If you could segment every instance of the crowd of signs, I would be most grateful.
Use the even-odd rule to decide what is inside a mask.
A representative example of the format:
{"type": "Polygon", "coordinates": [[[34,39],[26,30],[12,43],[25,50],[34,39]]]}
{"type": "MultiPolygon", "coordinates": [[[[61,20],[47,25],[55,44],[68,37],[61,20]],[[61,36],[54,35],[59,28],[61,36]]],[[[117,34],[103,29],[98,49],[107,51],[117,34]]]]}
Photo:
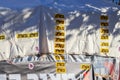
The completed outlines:
{"type": "MultiPolygon", "coordinates": [[[[39,32],[34,32],[30,33],[24,33],[16,34],[16,38],[18,39],[27,38],[35,38],[39,36],[38,33],[39,32]]],[[[6,38],[6,36],[2,34],[1,36],[0,34],[0,40],[5,40],[6,38]]]]}
{"type": "Polygon", "coordinates": [[[101,21],[100,26],[100,46],[101,50],[100,48],[100,53],[105,53],[105,54],[109,53],[109,32],[108,25],[109,27],[108,21],[109,19],[107,15],[106,14],[102,14],[100,18],[101,21]]]}
{"type": "MultiPolygon", "coordinates": [[[[55,31],[55,35],[54,48],[54,53],[55,55],[60,54],[64,54],[65,52],[64,48],[65,50],[65,26],[64,22],[65,23],[64,19],[64,15],[58,14],[55,15],[55,21],[56,19],[55,23],[56,21],[55,31]],[[56,40],[59,39],[60,39],[60,41],[56,40]],[[64,41],[61,41],[63,38],[64,41]]],[[[59,73],[66,73],[66,67],[65,62],[56,62],[56,72],[59,73]]],[[[58,60],[59,60],[59,57],[57,56],[54,57],[58,60]]],[[[62,59],[64,59],[64,56],[60,55],[62,56],[62,59]]]]}
{"type": "MultiPolygon", "coordinates": [[[[28,67],[29,71],[24,73],[29,74],[27,75],[28,79],[37,80],[76,80],[120,80],[120,59],[112,57],[106,57],[95,55],[81,55],[69,54],[65,54],[65,20],[64,22],[65,16],[61,14],[56,14],[54,18],[55,18],[56,25],[55,28],[54,47],[54,54],[49,54],[44,57],[44,60],[42,56],[28,56],[27,58],[23,58],[19,57],[19,58],[12,59],[12,61],[8,61],[6,62],[11,65],[6,65],[8,66],[18,65],[18,63],[26,62],[27,63],[21,64],[19,64],[19,66],[28,64],[28,67]],[[47,73],[45,75],[41,74],[42,70],[45,70],[43,69],[37,69],[37,74],[36,71],[36,67],[41,66],[37,64],[40,64],[43,63],[45,64],[41,67],[43,67],[47,70],[42,72],[45,73],[43,72],[47,73]],[[53,71],[53,73],[49,68],[51,67],[47,66],[46,68],[45,66],[49,64],[47,63],[50,62],[54,63],[54,66],[52,66],[51,69],[54,68],[53,71]],[[31,75],[30,73],[34,74],[31,76],[35,76],[36,73],[37,77],[35,78],[28,76],[31,75]],[[40,76],[44,76],[44,78],[42,77],[40,76]],[[72,74],[73,72],[74,76],[72,74]],[[40,63],[36,63],[37,62],[38,62],[40,63]],[[32,70],[33,72],[30,71],[32,70]],[[56,75],[51,75],[54,74],[56,75]],[[61,79],[60,77],[61,74],[61,79]],[[72,75],[71,77],[69,76],[72,75]],[[24,61],[25,60],[27,61],[24,61]],[[66,75],[67,74],[69,75],[66,75]],[[45,78],[46,77],[48,78],[45,78]]],[[[102,54],[106,54],[106,56],[109,52],[109,34],[108,25],[109,27],[108,21],[109,19],[107,15],[106,14],[102,14],[100,17],[101,22],[100,23],[100,53],[102,54]]],[[[10,73],[7,73],[7,69],[4,67],[3,71],[0,71],[0,79],[5,80],[6,80],[6,74],[9,74],[9,78],[7,79],[21,80],[21,78],[19,76],[19,79],[14,77],[15,76],[11,77],[11,74],[17,73],[17,74],[21,74],[25,72],[20,72],[18,71],[22,69],[16,67],[16,68],[18,72],[14,72],[8,71],[10,73]]],[[[34,32],[35,33],[30,33],[18,34],[17,33],[16,38],[31,38],[38,37],[38,33],[34,32]]],[[[0,40],[4,40],[5,39],[5,35],[0,35],[0,40]]],[[[1,63],[1,65],[5,65],[1,63]]],[[[25,67],[21,68],[24,69],[24,68],[25,67]]],[[[0,69],[2,68],[1,66],[0,69]]],[[[20,76],[22,75],[18,75],[20,76]]]]}

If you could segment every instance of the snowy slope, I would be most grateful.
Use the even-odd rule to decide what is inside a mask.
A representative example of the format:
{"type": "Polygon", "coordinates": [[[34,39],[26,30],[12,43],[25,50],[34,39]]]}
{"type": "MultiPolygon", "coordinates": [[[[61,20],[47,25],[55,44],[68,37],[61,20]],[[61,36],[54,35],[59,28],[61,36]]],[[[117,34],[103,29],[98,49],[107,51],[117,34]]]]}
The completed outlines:
{"type": "Polygon", "coordinates": [[[43,28],[45,28],[47,32],[47,36],[49,49],[49,52],[53,53],[54,51],[54,36],[55,24],[54,15],[57,13],[64,14],[65,18],[66,30],[66,42],[65,47],[66,45],[65,52],[71,54],[71,53],[80,54],[84,52],[91,54],[97,53],[98,54],[103,55],[105,54],[100,54],[100,21],[101,23],[100,17],[102,14],[106,14],[109,18],[109,20],[107,21],[109,24],[108,29],[109,27],[109,40],[108,40],[110,45],[109,49],[110,51],[109,56],[116,56],[116,58],[119,54],[119,49],[118,51],[119,43],[119,37],[115,37],[120,33],[116,32],[116,29],[118,32],[119,28],[120,20],[119,21],[120,15],[120,7],[117,6],[113,4],[111,4],[101,0],[80,0],[72,1],[74,0],[68,1],[69,0],[60,1],[62,0],[57,0],[57,1],[46,5],[43,8],[43,13],[44,19],[43,24],[44,22],[43,28]],[[115,41],[113,40],[118,39],[115,41]]]}
{"type": "Polygon", "coordinates": [[[15,57],[19,55],[19,56],[23,56],[32,54],[36,54],[40,51],[38,50],[39,48],[39,39],[38,35],[37,38],[30,38],[32,37],[26,38],[17,38],[17,35],[20,34],[25,34],[29,35],[33,33],[39,33],[39,27],[38,29],[40,21],[39,17],[40,13],[40,9],[37,7],[39,6],[37,2],[34,1],[32,4],[27,1],[24,3],[23,2],[23,1],[18,1],[17,3],[17,0],[7,1],[9,0],[3,1],[1,0],[0,3],[1,4],[0,11],[0,35],[4,35],[5,37],[6,38],[2,40],[1,38],[0,43],[0,54],[2,55],[0,59],[6,59],[15,57]]]}
{"type": "Polygon", "coordinates": [[[65,53],[71,54],[72,53],[78,54],[82,54],[85,52],[92,54],[96,53],[100,55],[104,55],[100,53],[100,22],[101,22],[100,18],[101,14],[106,14],[109,18],[108,23],[109,21],[109,27],[108,25],[109,31],[109,37],[110,48],[109,46],[110,51],[108,55],[118,57],[118,55],[120,56],[119,52],[120,42],[119,34],[120,26],[120,7],[115,5],[111,3],[108,3],[102,0],[43,0],[14,0],[0,0],[0,27],[1,29],[0,34],[4,34],[8,37],[4,40],[0,40],[0,45],[7,45],[5,46],[0,46],[0,53],[1,57],[0,59],[5,59],[15,57],[19,55],[22,56],[31,55],[37,54],[40,50],[40,53],[54,53],[54,46],[55,26],[56,26],[54,17],[56,13],[64,14],[65,18],[65,30],[66,36],[65,49],[65,53]],[[16,39],[16,34],[23,33],[32,33],[34,32],[38,32],[40,37],[36,38],[22,39],[16,39]],[[2,56],[6,56],[3,58],[2,56]]]}

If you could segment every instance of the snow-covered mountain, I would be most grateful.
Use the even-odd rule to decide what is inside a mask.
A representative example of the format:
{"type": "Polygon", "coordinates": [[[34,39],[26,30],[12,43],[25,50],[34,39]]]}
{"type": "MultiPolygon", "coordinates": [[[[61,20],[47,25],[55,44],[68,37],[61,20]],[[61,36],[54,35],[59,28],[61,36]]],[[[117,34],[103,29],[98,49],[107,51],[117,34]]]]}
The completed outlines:
{"type": "Polygon", "coordinates": [[[43,0],[18,0],[0,0],[0,34],[1,38],[0,43],[0,59],[6,59],[15,57],[19,55],[20,56],[33,55],[39,53],[54,53],[54,49],[55,29],[56,24],[55,21],[55,17],[54,19],[55,14],[61,14],[65,16],[65,32],[66,36],[65,45],[65,53],[68,54],[74,53],[77,54],[81,54],[85,53],[92,54],[96,53],[99,55],[105,55],[100,53],[100,44],[102,41],[100,39],[100,23],[104,21],[100,20],[100,15],[104,15],[108,16],[108,20],[105,22],[108,22],[109,26],[107,26],[109,30],[109,39],[103,42],[108,42],[109,44],[108,48],[109,50],[108,56],[112,56],[116,57],[120,56],[120,44],[119,46],[120,40],[119,36],[120,24],[120,7],[111,3],[109,3],[103,0],[43,0]],[[34,37],[30,37],[31,34],[34,34],[34,37]],[[24,36],[19,38],[18,36],[24,36]],[[1,37],[5,37],[4,39],[1,37]]]}

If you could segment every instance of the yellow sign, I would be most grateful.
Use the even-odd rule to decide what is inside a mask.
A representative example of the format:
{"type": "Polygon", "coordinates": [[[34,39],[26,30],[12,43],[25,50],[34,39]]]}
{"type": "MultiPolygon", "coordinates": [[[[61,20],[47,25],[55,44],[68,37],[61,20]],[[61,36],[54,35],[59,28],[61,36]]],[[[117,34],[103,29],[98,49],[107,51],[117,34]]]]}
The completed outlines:
{"type": "Polygon", "coordinates": [[[57,25],[55,29],[58,30],[64,30],[64,26],[60,25],[62,26],[58,25],[58,27],[57,25]]]}
{"type": "Polygon", "coordinates": [[[25,34],[17,34],[16,37],[19,38],[33,38],[38,37],[38,33],[27,33],[25,34]]]}
{"type": "Polygon", "coordinates": [[[56,20],[56,24],[64,24],[64,20],[56,20]]]}
{"type": "Polygon", "coordinates": [[[61,67],[63,68],[56,68],[56,73],[66,73],[66,68],[64,67],[65,68],[61,67]]]}
{"type": "Polygon", "coordinates": [[[59,43],[55,43],[54,47],[57,48],[64,48],[65,47],[64,44],[59,43]]]}
{"type": "Polygon", "coordinates": [[[55,42],[65,42],[65,38],[55,38],[55,42]]]}
{"type": "Polygon", "coordinates": [[[100,52],[103,53],[109,53],[109,49],[107,48],[101,48],[100,52]]]}
{"type": "Polygon", "coordinates": [[[0,40],[4,40],[5,39],[5,35],[0,35],[0,40]]]}
{"type": "Polygon", "coordinates": [[[27,34],[17,34],[17,38],[28,38],[30,36],[27,34]]]}
{"type": "Polygon", "coordinates": [[[60,56],[56,55],[55,54],[55,59],[58,60],[64,60],[65,59],[63,55],[58,55],[60,56]]]}
{"type": "Polygon", "coordinates": [[[34,38],[39,36],[38,33],[38,32],[34,33],[30,33],[29,36],[30,38],[34,38]]]}
{"type": "Polygon", "coordinates": [[[107,15],[103,15],[99,17],[101,18],[99,19],[104,20],[108,20],[108,16],[107,15]]]}
{"type": "Polygon", "coordinates": [[[101,35],[101,40],[108,40],[109,38],[109,36],[107,35],[101,35]]]}
{"type": "Polygon", "coordinates": [[[65,62],[56,62],[56,67],[65,67],[65,62]]]}
{"type": "Polygon", "coordinates": [[[56,18],[64,18],[64,15],[60,14],[56,14],[55,17],[56,18]]]}
{"type": "Polygon", "coordinates": [[[104,46],[109,46],[109,43],[107,42],[101,42],[101,44],[99,45],[104,46]]]}
{"type": "Polygon", "coordinates": [[[109,33],[109,29],[101,28],[100,29],[100,33],[106,34],[104,33],[109,33]]]}
{"type": "Polygon", "coordinates": [[[57,54],[64,54],[64,49],[55,49],[54,53],[57,54]]]}
{"type": "Polygon", "coordinates": [[[85,70],[90,70],[91,66],[90,64],[80,64],[80,69],[85,70]]]}
{"type": "Polygon", "coordinates": [[[57,32],[56,31],[55,36],[65,36],[65,32],[57,32]]]}
{"type": "Polygon", "coordinates": [[[108,22],[101,22],[101,26],[109,26],[108,22]]]}

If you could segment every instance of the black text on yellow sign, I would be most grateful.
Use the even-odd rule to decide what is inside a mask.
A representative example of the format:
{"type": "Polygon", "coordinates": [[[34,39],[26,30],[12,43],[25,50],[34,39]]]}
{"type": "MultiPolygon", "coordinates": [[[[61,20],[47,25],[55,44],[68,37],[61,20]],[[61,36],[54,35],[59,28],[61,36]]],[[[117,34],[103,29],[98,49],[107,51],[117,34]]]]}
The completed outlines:
{"type": "Polygon", "coordinates": [[[101,48],[100,51],[102,53],[109,53],[109,49],[107,48],[101,48]]]}
{"type": "Polygon", "coordinates": [[[100,38],[102,41],[100,44],[101,48],[100,49],[100,53],[109,53],[109,48],[108,50],[109,44],[109,42],[104,40],[109,40],[109,28],[108,30],[109,23],[107,22],[108,18],[108,16],[106,15],[101,15],[100,18],[101,20],[104,20],[104,22],[102,21],[100,24],[101,27],[100,30],[101,35],[100,38]],[[105,22],[105,20],[106,20],[106,21],[105,22]],[[106,48],[105,49],[105,47],[106,47],[106,48]]]}
{"type": "Polygon", "coordinates": [[[63,44],[59,43],[55,43],[54,47],[57,48],[64,48],[66,46],[63,44]]]}
{"type": "Polygon", "coordinates": [[[57,54],[64,54],[65,50],[64,52],[64,49],[55,49],[54,53],[57,54]]]}
{"type": "Polygon", "coordinates": [[[57,30],[64,30],[64,25],[59,25],[54,28],[57,30]]]}
{"type": "Polygon", "coordinates": [[[31,38],[38,37],[38,33],[30,33],[29,36],[31,38]]]}
{"type": "Polygon", "coordinates": [[[64,24],[64,20],[56,20],[56,24],[64,24]]]}
{"type": "Polygon", "coordinates": [[[66,73],[66,69],[67,68],[63,67],[58,68],[60,67],[56,68],[56,73],[62,73],[60,74],[65,73],[66,73]]]}
{"type": "Polygon", "coordinates": [[[55,14],[55,18],[64,18],[64,15],[60,14],[55,14]]]}
{"type": "Polygon", "coordinates": [[[38,37],[38,33],[28,33],[26,34],[17,34],[16,37],[19,38],[34,38],[38,37]]]}
{"type": "Polygon", "coordinates": [[[101,35],[101,38],[99,39],[104,40],[108,40],[109,38],[109,36],[107,35],[101,35]]]}
{"type": "Polygon", "coordinates": [[[56,67],[65,67],[65,62],[56,62],[56,67]]]}
{"type": "Polygon", "coordinates": [[[80,64],[80,69],[83,70],[90,70],[91,66],[90,64],[80,64]]]}
{"type": "Polygon", "coordinates": [[[104,27],[109,26],[108,22],[101,22],[101,26],[104,27]]]}
{"type": "Polygon", "coordinates": [[[55,55],[55,59],[58,60],[64,60],[65,59],[63,55],[55,55]]]}
{"type": "Polygon", "coordinates": [[[56,32],[55,35],[56,36],[65,36],[65,32],[61,31],[62,32],[58,31],[60,32],[56,32]]]}
{"type": "Polygon", "coordinates": [[[0,40],[4,40],[5,39],[5,35],[0,35],[0,40]]]}
{"type": "Polygon", "coordinates": [[[109,46],[109,42],[101,42],[100,45],[103,46],[109,46]]]}
{"type": "Polygon", "coordinates": [[[107,34],[109,33],[109,29],[101,28],[100,29],[100,33],[104,34],[108,33],[107,34]]]}
{"type": "Polygon", "coordinates": [[[17,38],[28,38],[30,36],[27,34],[17,34],[17,38]]]}
{"type": "Polygon", "coordinates": [[[55,38],[55,42],[65,42],[65,38],[55,38]]]}
{"type": "Polygon", "coordinates": [[[108,20],[108,16],[106,15],[101,15],[100,18],[102,20],[108,20]]]}

